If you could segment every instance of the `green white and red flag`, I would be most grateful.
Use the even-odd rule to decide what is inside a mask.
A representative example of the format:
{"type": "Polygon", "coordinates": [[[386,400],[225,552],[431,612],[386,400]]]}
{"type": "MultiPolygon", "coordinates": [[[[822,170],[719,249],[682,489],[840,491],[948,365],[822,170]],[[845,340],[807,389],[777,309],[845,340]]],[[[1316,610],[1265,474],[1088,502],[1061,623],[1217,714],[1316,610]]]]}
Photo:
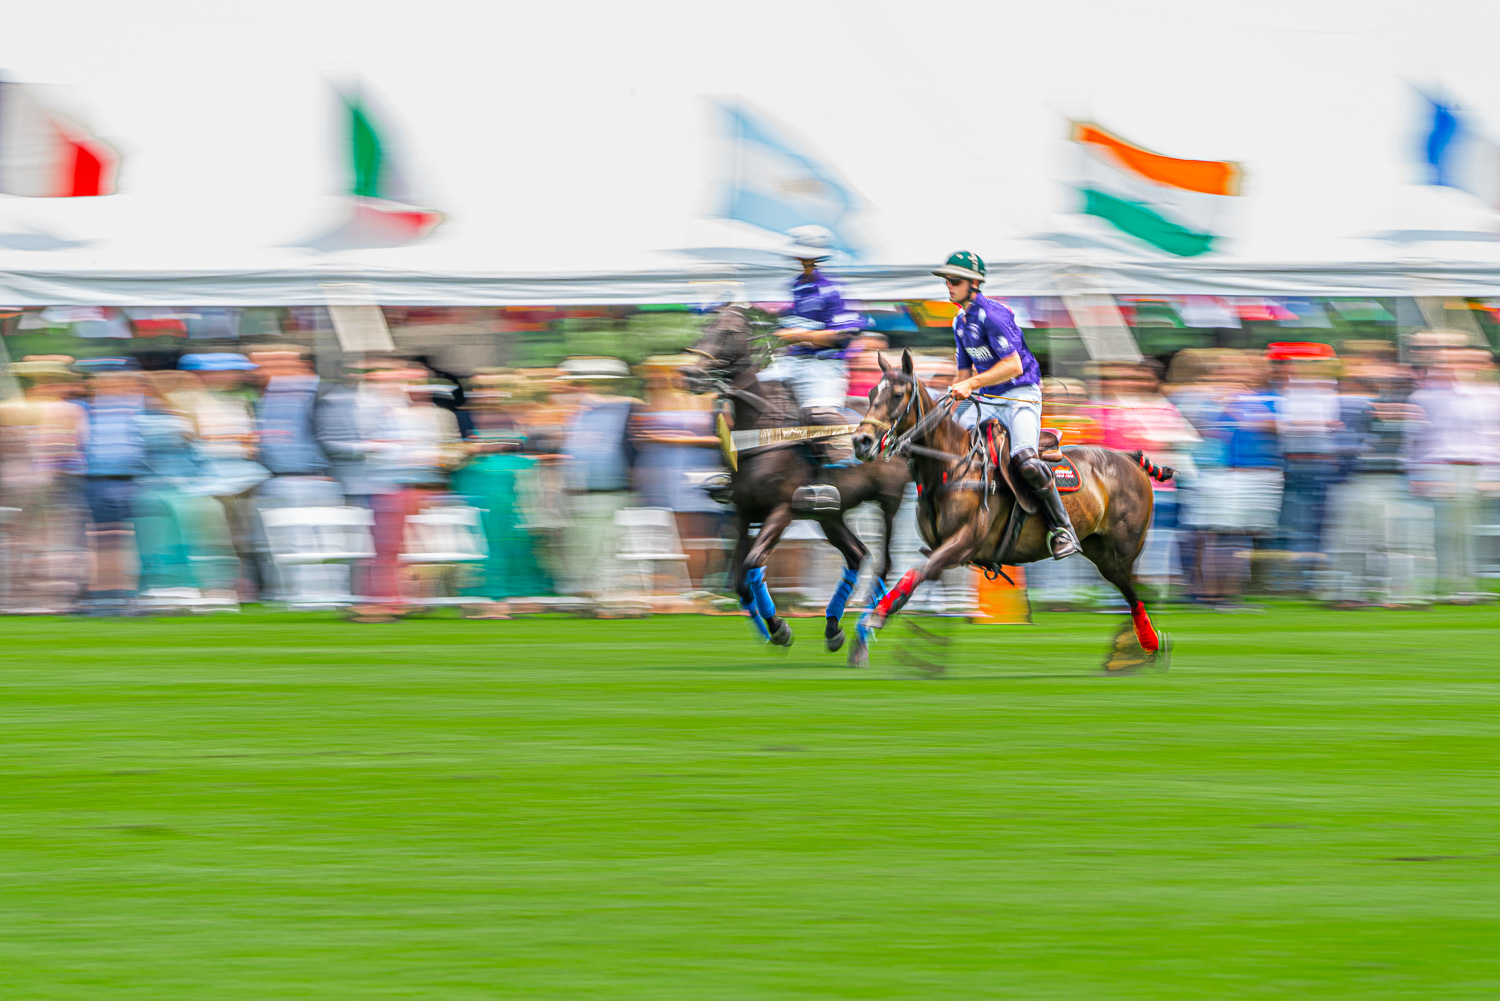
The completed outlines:
{"type": "Polygon", "coordinates": [[[379,114],[359,88],[339,88],[338,93],[343,120],[346,193],[349,200],[349,216],[333,230],[306,245],[324,251],[400,246],[416,242],[431,233],[444,219],[441,213],[418,203],[412,192],[411,177],[405,146],[398,140],[388,115],[379,114]]]}

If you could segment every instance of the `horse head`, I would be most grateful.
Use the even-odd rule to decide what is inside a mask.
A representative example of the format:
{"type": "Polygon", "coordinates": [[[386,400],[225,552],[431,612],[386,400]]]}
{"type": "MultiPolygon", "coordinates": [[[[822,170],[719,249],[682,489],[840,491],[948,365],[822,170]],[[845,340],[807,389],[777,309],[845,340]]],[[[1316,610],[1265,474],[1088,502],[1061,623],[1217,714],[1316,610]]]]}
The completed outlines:
{"type": "Polygon", "coordinates": [[[732,306],[718,311],[713,319],[705,328],[700,338],[687,352],[697,357],[695,362],[678,370],[692,392],[707,392],[743,381],[746,373],[754,370],[751,324],[742,310],[732,306]]]}
{"type": "Polygon", "coordinates": [[[862,461],[872,461],[880,452],[880,441],[888,436],[894,438],[911,430],[927,407],[920,399],[929,396],[926,387],[915,374],[913,360],[908,350],[903,350],[900,369],[889,364],[881,353],[876,356],[884,375],[869,393],[869,407],[851,439],[855,455],[862,461]]]}

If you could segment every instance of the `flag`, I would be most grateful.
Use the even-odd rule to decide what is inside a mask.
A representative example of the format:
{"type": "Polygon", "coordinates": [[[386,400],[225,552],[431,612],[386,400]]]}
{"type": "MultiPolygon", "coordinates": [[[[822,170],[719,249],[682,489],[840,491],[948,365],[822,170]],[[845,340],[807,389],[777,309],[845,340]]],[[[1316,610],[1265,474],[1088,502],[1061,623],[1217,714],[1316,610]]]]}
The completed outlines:
{"type": "Polygon", "coordinates": [[[1459,189],[1480,198],[1487,206],[1500,207],[1500,147],[1479,132],[1470,118],[1461,114],[1457,106],[1426,94],[1420,94],[1424,105],[1425,131],[1419,154],[1426,169],[1426,184],[1459,189]]]}
{"type": "Polygon", "coordinates": [[[782,234],[799,225],[822,224],[834,234],[837,249],[857,257],[850,231],[860,201],[833,170],[808,153],[801,151],[776,123],[738,103],[718,103],[721,125],[729,146],[728,167],[721,182],[722,194],[718,215],[782,234]]]}
{"type": "Polygon", "coordinates": [[[329,233],[307,242],[306,246],[325,251],[406,245],[426,237],[443,219],[442,213],[417,205],[411,186],[411,173],[402,149],[387,118],[378,114],[367,97],[357,87],[338,90],[345,125],[346,189],[349,200],[348,218],[329,233]]]}
{"type": "Polygon", "coordinates": [[[1179,256],[1195,256],[1212,250],[1227,197],[1237,196],[1241,170],[1232,162],[1176,159],[1147,151],[1088,123],[1074,123],[1071,139],[1081,148],[1085,163],[1078,189],[1083,198],[1081,212],[1099,217],[1124,232],[1162,251],[1179,256]]]}
{"type": "Polygon", "coordinates": [[[47,105],[30,85],[12,82],[0,82],[0,193],[37,197],[81,197],[111,194],[118,158],[112,149],[89,133],[85,128],[47,105]]]}

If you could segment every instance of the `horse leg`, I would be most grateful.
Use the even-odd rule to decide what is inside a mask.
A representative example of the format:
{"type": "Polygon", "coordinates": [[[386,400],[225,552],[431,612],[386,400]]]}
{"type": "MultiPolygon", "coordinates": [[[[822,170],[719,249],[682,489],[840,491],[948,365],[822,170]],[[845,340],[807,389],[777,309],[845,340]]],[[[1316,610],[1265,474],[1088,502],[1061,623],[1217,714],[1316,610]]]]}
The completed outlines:
{"type": "Polygon", "coordinates": [[[763,639],[769,641],[770,634],[764,621],[756,610],[753,596],[746,582],[746,567],[745,562],[751,543],[748,520],[743,516],[736,516],[737,537],[734,550],[730,558],[729,577],[732,590],[740,597],[740,607],[747,612],[753,626],[763,639]]]}
{"type": "Polygon", "coordinates": [[[866,631],[869,618],[873,615],[876,607],[889,591],[887,583],[893,562],[891,555],[893,541],[894,521],[900,506],[899,498],[894,506],[882,505],[883,529],[880,563],[872,578],[868,605],[858,624],[858,630],[866,631]]]}
{"type": "Polygon", "coordinates": [[[966,562],[972,556],[976,535],[976,527],[972,523],[966,525],[936,548],[922,565],[908,570],[878,603],[869,615],[868,625],[862,620],[856,631],[856,643],[849,656],[850,666],[862,666],[868,659],[867,647],[876,632],[895,614],[901,609],[921,583],[937,578],[948,567],[966,562]]]}
{"type": "Polygon", "coordinates": [[[793,638],[789,624],[776,615],[776,609],[765,580],[765,567],[769,554],[793,519],[792,508],[787,504],[782,504],[773,510],[763,523],[754,543],[750,547],[745,560],[742,599],[748,594],[753,610],[764,622],[770,642],[780,646],[790,646],[793,638]]]}
{"type": "Polygon", "coordinates": [[[892,560],[891,553],[893,540],[894,522],[899,511],[899,499],[896,505],[882,508],[883,520],[882,561],[876,578],[880,585],[882,596],[892,567],[892,560]]]}
{"type": "Polygon", "coordinates": [[[869,550],[841,518],[824,521],[821,526],[827,539],[843,556],[845,565],[838,585],[825,610],[825,643],[829,651],[837,651],[845,642],[845,635],[841,627],[841,621],[849,598],[852,594],[858,579],[859,570],[869,550]]]}
{"type": "Polygon", "coordinates": [[[1161,640],[1152,623],[1144,604],[1138,597],[1133,580],[1133,557],[1128,557],[1120,551],[1117,543],[1102,536],[1091,536],[1083,541],[1084,553],[1098,568],[1102,576],[1120,592],[1129,606],[1135,637],[1146,654],[1154,657],[1161,650],[1161,640]]]}

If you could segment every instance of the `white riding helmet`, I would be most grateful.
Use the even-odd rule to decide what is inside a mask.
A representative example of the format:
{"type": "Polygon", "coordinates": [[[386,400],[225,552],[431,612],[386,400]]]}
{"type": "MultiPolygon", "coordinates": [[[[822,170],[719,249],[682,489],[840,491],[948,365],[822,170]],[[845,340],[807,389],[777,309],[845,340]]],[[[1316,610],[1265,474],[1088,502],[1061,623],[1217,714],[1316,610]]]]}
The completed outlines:
{"type": "Polygon", "coordinates": [[[791,242],[782,249],[781,254],[799,260],[822,260],[831,257],[834,252],[834,234],[822,225],[804,225],[790,229],[787,234],[791,242]]]}

